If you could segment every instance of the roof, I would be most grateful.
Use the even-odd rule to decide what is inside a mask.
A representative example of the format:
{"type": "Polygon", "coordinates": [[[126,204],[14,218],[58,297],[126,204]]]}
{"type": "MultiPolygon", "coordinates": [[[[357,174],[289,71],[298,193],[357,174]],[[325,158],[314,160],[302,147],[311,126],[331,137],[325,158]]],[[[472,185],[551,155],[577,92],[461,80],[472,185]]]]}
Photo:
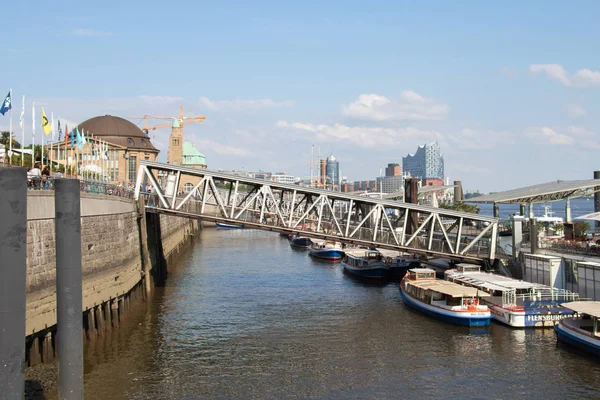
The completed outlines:
{"type": "Polygon", "coordinates": [[[586,314],[600,319],[600,301],[576,301],[560,304],[564,307],[572,310],[580,314],[586,314]]]}
{"type": "Polygon", "coordinates": [[[79,124],[77,127],[79,131],[85,130],[86,134],[89,133],[101,138],[116,145],[128,148],[145,150],[151,152],[159,152],[153,144],[147,134],[134,124],[127,120],[119,117],[108,115],[91,118],[79,124]]]}
{"type": "Polygon", "coordinates": [[[583,215],[572,219],[578,220],[582,219],[587,220],[591,220],[600,221],[600,212],[596,212],[584,215],[583,215]]]}
{"type": "Polygon", "coordinates": [[[453,270],[447,272],[448,277],[459,280],[463,282],[496,291],[505,291],[515,289],[523,289],[544,288],[545,286],[540,284],[523,281],[508,277],[491,273],[467,271],[463,272],[453,270]]]}
{"type": "Polygon", "coordinates": [[[469,203],[533,203],[546,202],[562,200],[567,198],[584,196],[595,192],[594,188],[598,187],[600,191],[600,180],[592,180],[557,181],[549,182],[521,188],[496,193],[468,199],[469,203]]]}
{"type": "Polygon", "coordinates": [[[206,165],[206,159],[204,155],[196,148],[194,146],[191,142],[183,142],[182,157],[183,155],[182,165],[206,165]]]}
{"type": "Polygon", "coordinates": [[[424,280],[420,281],[411,281],[410,284],[416,287],[433,291],[454,297],[489,297],[489,294],[476,288],[465,286],[442,280],[424,280]]]}

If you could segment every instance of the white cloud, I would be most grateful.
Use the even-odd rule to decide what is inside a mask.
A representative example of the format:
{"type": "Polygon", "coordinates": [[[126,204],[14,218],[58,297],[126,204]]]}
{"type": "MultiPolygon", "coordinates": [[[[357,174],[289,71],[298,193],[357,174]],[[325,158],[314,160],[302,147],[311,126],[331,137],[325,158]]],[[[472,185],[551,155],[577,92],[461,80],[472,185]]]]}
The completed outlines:
{"type": "Polygon", "coordinates": [[[588,69],[581,69],[571,75],[561,64],[534,64],[529,66],[529,70],[534,73],[544,73],[551,79],[559,82],[565,86],[570,87],[600,87],[600,71],[595,71],[588,69]]]}
{"type": "Polygon", "coordinates": [[[587,113],[583,108],[576,104],[569,104],[565,106],[567,112],[569,116],[570,117],[574,119],[586,116],[588,114],[587,113]]]}
{"type": "Polygon", "coordinates": [[[269,98],[253,100],[244,100],[240,99],[228,100],[211,100],[205,97],[200,97],[198,102],[200,106],[205,107],[212,111],[231,112],[255,112],[262,109],[266,109],[284,107],[291,107],[295,105],[295,101],[290,100],[282,101],[275,101],[269,98]]]}
{"type": "Polygon", "coordinates": [[[403,91],[398,99],[392,100],[380,95],[374,94],[362,94],[352,103],[343,107],[342,110],[343,115],[353,118],[378,121],[409,120],[440,120],[445,118],[449,112],[449,106],[424,97],[417,93],[412,91],[403,91]]]}
{"type": "Polygon", "coordinates": [[[112,32],[108,32],[100,31],[89,29],[84,29],[80,28],[78,29],[73,29],[71,33],[76,36],[85,37],[101,37],[112,36],[113,34],[112,32]]]}
{"type": "Polygon", "coordinates": [[[406,128],[397,129],[377,127],[352,127],[337,123],[332,125],[322,124],[317,125],[308,123],[291,123],[284,121],[278,121],[275,126],[279,128],[288,129],[294,129],[306,131],[313,133],[316,141],[345,141],[350,142],[362,147],[372,148],[379,146],[400,146],[404,147],[409,140],[413,143],[435,140],[439,138],[439,134],[431,131],[425,131],[410,127],[406,128]]]}
{"type": "Polygon", "coordinates": [[[501,132],[489,130],[485,131],[478,131],[467,128],[465,128],[458,133],[449,135],[449,140],[454,143],[450,144],[459,150],[478,150],[495,148],[498,144],[510,144],[514,143],[515,135],[509,132],[501,132]]]}
{"type": "Polygon", "coordinates": [[[525,135],[543,144],[558,145],[572,145],[575,141],[572,137],[566,134],[557,132],[553,129],[549,127],[534,127],[525,129],[525,135]]]}
{"type": "Polygon", "coordinates": [[[161,105],[174,103],[179,102],[183,102],[184,99],[182,97],[166,96],[155,96],[145,95],[141,95],[136,98],[145,103],[155,105],[161,105]]]}
{"type": "Polygon", "coordinates": [[[253,153],[247,149],[231,146],[221,143],[217,142],[207,139],[199,139],[194,136],[188,136],[189,140],[202,152],[208,150],[220,155],[247,157],[253,155],[253,153]]]}
{"type": "Polygon", "coordinates": [[[529,70],[534,73],[542,72],[546,74],[549,78],[557,81],[561,83],[566,86],[571,86],[571,81],[566,70],[561,65],[557,64],[534,64],[529,67],[529,70]]]}

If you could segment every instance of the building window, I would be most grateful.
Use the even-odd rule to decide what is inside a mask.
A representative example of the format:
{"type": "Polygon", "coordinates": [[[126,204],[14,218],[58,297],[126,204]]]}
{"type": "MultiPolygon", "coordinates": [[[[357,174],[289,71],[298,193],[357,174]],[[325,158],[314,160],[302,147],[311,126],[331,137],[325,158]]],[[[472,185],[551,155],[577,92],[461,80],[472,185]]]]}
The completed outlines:
{"type": "Polygon", "coordinates": [[[175,146],[179,146],[179,139],[177,138],[173,138],[172,141],[172,145],[175,146]]]}
{"type": "Polygon", "coordinates": [[[135,144],[134,140],[132,138],[128,138],[127,141],[129,146],[134,146],[135,144]]]}
{"type": "Polygon", "coordinates": [[[195,186],[191,183],[186,183],[185,185],[184,183],[183,189],[184,193],[188,193],[192,191],[194,187],[195,186]]]}
{"type": "Polygon", "coordinates": [[[137,157],[135,156],[130,156],[128,160],[128,181],[132,183],[136,181],[137,166],[136,165],[137,157]]]}

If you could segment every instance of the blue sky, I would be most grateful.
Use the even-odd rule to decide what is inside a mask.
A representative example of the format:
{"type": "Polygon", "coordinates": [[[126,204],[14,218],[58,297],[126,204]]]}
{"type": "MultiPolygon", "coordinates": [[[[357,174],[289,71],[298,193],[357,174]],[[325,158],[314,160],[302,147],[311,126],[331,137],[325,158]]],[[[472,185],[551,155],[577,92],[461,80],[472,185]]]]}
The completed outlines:
{"type": "MultiPolygon", "coordinates": [[[[285,171],[298,176],[308,176],[311,144],[323,154],[334,151],[344,175],[351,180],[373,179],[387,162],[398,162],[418,145],[438,139],[444,152],[447,176],[462,180],[467,189],[500,190],[558,179],[588,179],[599,166],[600,55],[598,49],[600,2],[496,2],[401,1],[205,2],[195,1],[59,2],[20,1],[3,4],[4,33],[0,92],[13,88],[15,111],[12,124],[18,129],[21,95],[26,94],[26,142],[30,142],[31,101],[73,124],[104,113],[121,116],[145,114],[177,115],[180,103],[189,115],[207,115],[205,123],[187,126],[185,135],[206,155],[209,168],[285,171]]],[[[154,132],[154,141],[164,152],[168,129],[154,132]]],[[[8,128],[8,117],[0,117],[0,128],[8,128]]]]}

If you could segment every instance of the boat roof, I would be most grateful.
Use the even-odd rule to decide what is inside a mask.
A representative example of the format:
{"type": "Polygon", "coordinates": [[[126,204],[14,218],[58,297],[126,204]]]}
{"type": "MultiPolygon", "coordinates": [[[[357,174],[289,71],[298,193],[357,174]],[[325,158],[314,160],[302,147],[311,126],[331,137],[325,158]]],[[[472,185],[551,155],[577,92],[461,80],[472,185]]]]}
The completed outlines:
{"type": "Polygon", "coordinates": [[[461,285],[447,281],[441,280],[421,280],[411,281],[410,284],[417,287],[430,290],[451,296],[452,297],[486,297],[490,296],[489,294],[476,288],[461,285]]]}
{"type": "Polygon", "coordinates": [[[429,268],[413,268],[408,270],[411,272],[420,273],[420,272],[427,273],[433,273],[437,272],[433,269],[429,268]]]}
{"type": "Polygon", "coordinates": [[[379,251],[375,250],[365,249],[347,249],[344,254],[356,257],[363,257],[371,253],[380,254],[379,251]]]}
{"type": "Polygon", "coordinates": [[[504,291],[514,289],[518,289],[545,288],[545,285],[519,280],[501,275],[477,271],[467,271],[463,272],[454,269],[447,271],[447,275],[464,282],[492,290],[504,291]]]}
{"type": "Polygon", "coordinates": [[[600,301],[573,301],[575,302],[562,303],[561,305],[566,308],[570,309],[580,314],[586,314],[596,318],[600,318],[600,301]]]}

